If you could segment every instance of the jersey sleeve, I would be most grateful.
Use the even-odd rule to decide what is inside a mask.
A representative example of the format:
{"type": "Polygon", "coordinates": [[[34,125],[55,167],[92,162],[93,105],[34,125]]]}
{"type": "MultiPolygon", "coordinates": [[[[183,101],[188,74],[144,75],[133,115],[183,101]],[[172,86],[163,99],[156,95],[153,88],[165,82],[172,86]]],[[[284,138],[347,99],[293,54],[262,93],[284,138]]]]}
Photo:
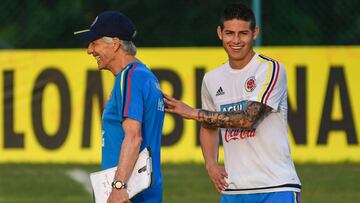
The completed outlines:
{"type": "Polygon", "coordinates": [[[201,93],[202,105],[202,109],[212,111],[216,111],[216,107],[210,94],[208,88],[206,84],[206,79],[205,76],[202,82],[201,93]]]}
{"type": "Polygon", "coordinates": [[[120,86],[121,92],[120,90],[122,101],[118,101],[118,107],[119,107],[118,111],[122,121],[126,118],[130,118],[141,122],[143,121],[144,103],[144,91],[148,90],[141,85],[146,84],[146,78],[141,72],[136,70],[136,65],[128,70],[123,72],[120,81],[120,86]]]}
{"type": "MultiPolygon", "coordinates": [[[[287,82],[286,73],[283,65],[276,61],[267,61],[267,67],[265,66],[260,70],[259,74],[256,75],[255,79],[256,87],[248,100],[252,101],[256,101],[261,103],[267,106],[270,106],[274,111],[278,111],[279,105],[287,91],[287,82]]],[[[246,81],[245,85],[251,85],[251,82],[246,81]]]]}

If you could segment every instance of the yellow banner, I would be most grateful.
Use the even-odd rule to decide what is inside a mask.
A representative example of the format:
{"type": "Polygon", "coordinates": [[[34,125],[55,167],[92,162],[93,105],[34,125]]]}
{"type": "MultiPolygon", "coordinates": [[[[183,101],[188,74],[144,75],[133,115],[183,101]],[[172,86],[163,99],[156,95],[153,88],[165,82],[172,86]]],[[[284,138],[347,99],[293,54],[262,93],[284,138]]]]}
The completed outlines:
{"type": "MultiPolygon", "coordinates": [[[[114,77],[110,72],[98,72],[95,60],[83,50],[47,50],[1,51],[0,56],[0,131],[0,162],[55,162],[100,163],[101,147],[101,111],[112,89],[114,77]]],[[[289,134],[294,160],[298,162],[336,162],[343,161],[360,162],[359,125],[360,111],[359,106],[360,94],[357,90],[360,86],[360,82],[356,77],[360,75],[360,47],[268,47],[257,49],[258,52],[282,62],[285,66],[288,78],[289,116],[289,134]]],[[[195,107],[200,107],[200,88],[203,75],[226,61],[227,57],[222,48],[143,48],[138,50],[138,57],[158,76],[163,91],[178,98],[195,107]]],[[[176,116],[167,114],[165,119],[162,144],[162,162],[202,161],[201,150],[199,146],[197,125],[194,121],[184,120],[176,116]]]]}

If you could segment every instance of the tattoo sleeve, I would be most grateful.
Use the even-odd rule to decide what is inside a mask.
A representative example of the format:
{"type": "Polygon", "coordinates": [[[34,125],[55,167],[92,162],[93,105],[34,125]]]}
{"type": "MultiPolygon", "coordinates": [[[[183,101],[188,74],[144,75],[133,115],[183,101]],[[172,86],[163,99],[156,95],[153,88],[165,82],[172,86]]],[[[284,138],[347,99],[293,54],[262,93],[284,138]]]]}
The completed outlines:
{"type": "Polygon", "coordinates": [[[261,103],[253,101],[248,101],[245,109],[238,111],[220,112],[216,112],[204,110],[200,110],[198,116],[199,121],[202,122],[203,126],[206,127],[231,128],[241,128],[248,129],[252,128],[257,121],[267,112],[271,110],[271,108],[266,106],[261,103]]]}

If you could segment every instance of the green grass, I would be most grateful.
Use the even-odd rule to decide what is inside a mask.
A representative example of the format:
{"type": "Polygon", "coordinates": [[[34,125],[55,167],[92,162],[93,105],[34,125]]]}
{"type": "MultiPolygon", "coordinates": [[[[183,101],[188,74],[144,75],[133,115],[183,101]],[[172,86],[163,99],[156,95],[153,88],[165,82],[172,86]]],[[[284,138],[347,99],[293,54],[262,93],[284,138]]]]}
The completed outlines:
{"type": "MultiPolygon", "coordinates": [[[[92,202],[91,195],[79,184],[68,177],[65,172],[69,170],[77,168],[90,172],[99,170],[99,165],[70,165],[16,164],[0,164],[0,203],[83,203],[92,202]]],[[[302,198],[302,203],[356,203],[360,198],[360,164],[347,164],[325,165],[307,164],[301,165],[297,164],[297,170],[303,185],[302,198]]],[[[164,179],[164,203],[181,203],[185,202],[194,203],[215,203],[219,202],[220,195],[215,190],[202,164],[165,164],[162,166],[164,179]]]]}
{"type": "MultiPolygon", "coordinates": [[[[86,192],[82,186],[75,182],[66,175],[65,172],[73,168],[72,166],[60,165],[24,165],[13,164],[9,165],[0,165],[0,203],[47,203],[51,202],[58,203],[80,203],[91,202],[91,196],[86,192]]],[[[86,170],[90,170],[98,167],[92,166],[82,166],[80,167],[86,170]]],[[[78,168],[81,166],[73,166],[78,168]]]]}
{"type": "Polygon", "coordinates": [[[307,165],[297,165],[297,170],[301,180],[303,189],[302,190],[302,202],[307,203],[356,203],[360,201],[360,164],[349,164],[319,165],[309,164],[307,165]]]}

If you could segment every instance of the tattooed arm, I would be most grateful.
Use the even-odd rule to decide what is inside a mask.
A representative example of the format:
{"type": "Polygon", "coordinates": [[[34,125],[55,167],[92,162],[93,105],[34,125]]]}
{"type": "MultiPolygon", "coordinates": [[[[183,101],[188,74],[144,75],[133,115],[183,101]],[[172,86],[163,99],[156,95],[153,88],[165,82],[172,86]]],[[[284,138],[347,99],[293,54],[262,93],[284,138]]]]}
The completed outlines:
{"type": "Polygon", "coordinates": [[[245,109],[240,111],[221,112],[217,112],[202,110],[195,109],[178,100],[175,99],[167,95],[163,95],[165,96],[166,110],[168,112],[175,113],[183,117],[183,118],[196,120],[202,122],[203,127],[212,128],[216,127],[225,128],[252,128],[259,119],[267,112],[271,110],[271,108],[266,106],[261,103],[253,101],[248,101],[245,109]]]}
{"type": "Polygon", "coordinates": [[[203,110],[198,110],[198,118],[196,119],[204,124],[204,127],[208,126],[209,127],[233,128],[252,128],[255,124],[266,112],[270,110],[270,107],[267,107],[261,103],[252,101],[248,101],[245,109],[239,111],[219,112],[215,112],[203,110]]]}

